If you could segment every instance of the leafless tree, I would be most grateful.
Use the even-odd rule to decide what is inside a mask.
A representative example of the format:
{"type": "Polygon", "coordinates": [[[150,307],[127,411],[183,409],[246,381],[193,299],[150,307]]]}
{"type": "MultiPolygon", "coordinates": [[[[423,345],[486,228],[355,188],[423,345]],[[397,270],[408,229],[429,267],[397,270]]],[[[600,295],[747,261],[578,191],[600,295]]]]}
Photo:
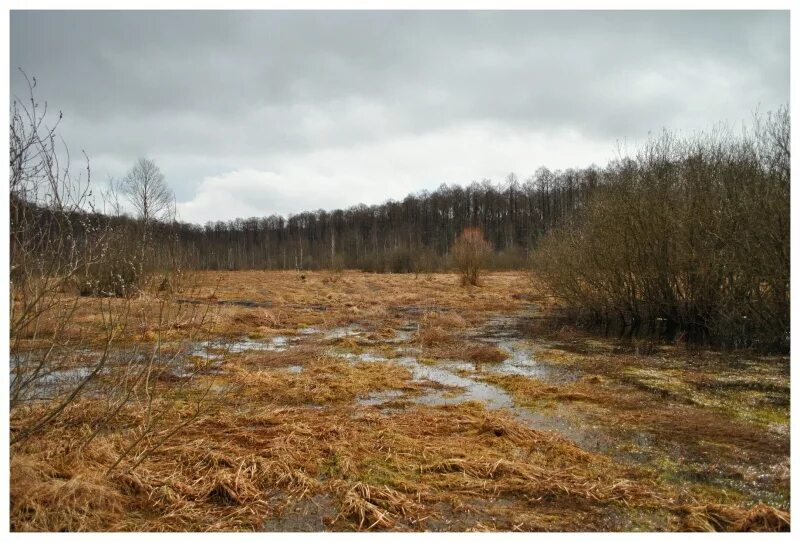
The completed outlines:
{"type": "Polygon", "coordinates": [[[118,184],[119,191],[125,196],[136,213],[138,220],[139,238],[137,256],[138,260],[135,272],[135,282],[141,287],[157,266],[156,262],[155,231],[157,223],[173,222],[175,215],[174,195],[166,183],[164,176],[154,161],[146,158],[139,158],[135,164],[127,174],[118,184]]]}
{"type": "Polygon", "coordinates": [[[164,176],[154,161],[146,158],[139,158],[136,163],[124,178],[121,184],[122,192],[127,198],[137,214],[138,218],[142,220],[145,225],[149,225],[154,221],[167,221],[172,219],[175,213],[174,196],[165,181],[164,176]]]}

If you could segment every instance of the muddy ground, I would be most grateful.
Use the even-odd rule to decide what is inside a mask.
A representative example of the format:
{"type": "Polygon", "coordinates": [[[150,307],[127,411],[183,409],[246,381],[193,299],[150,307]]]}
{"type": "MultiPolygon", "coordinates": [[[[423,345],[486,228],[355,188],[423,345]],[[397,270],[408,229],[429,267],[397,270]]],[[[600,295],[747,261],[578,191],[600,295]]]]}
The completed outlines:
{"type": "MultiPolygon", "coordinates": [[[[462,288],[456,275],[380,275],[351,272],[234,272],[197,274],[193,288],[172,294],[170,304],[211,307],[210,332],[201,339],[187,334],[191,324],[170,327],[163,346],[182,353],[170,377],[188,388],[211,389],[210,409],[137,464],[126,459],[110,476],[101,476],[125,442],[111,430],[84,447],[70,444],[91,427],[93,406],[103,398],[90,391],[51,428],[11,450],[11,521],[13,530],[251,530],[270,531],[375,530],[502,530],[506,531],[667,530],[772,530],[789,528],[789,357],[743,352],[722,352],[647,340],[625,341],[582,333],[555,318],[557,306],[526,273],[486,274],[480,288],[462,288]]],[[[78,363],[42,382],[25,408],[12,413],[12,423],[31,413],[53,384],[85,374],[78,363]]],[[[117,348],[134,348],[153,339],[154,330],[146,324],[131,328],[117,348]]],[[[88,300],[77,316],[84,335],[99,319],[88,300]]],[[[113,368],[100,378],[115,379],[113,368]]],[[[23,364],[24,353],[11,358],[23,364]]]]}

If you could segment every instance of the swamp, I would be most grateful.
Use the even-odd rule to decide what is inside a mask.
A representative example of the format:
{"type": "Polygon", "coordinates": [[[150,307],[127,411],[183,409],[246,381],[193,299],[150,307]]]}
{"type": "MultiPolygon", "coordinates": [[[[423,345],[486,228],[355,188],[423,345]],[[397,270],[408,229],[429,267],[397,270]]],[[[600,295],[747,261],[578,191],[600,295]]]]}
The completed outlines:
{"type": "MultiPolygon", "coordinates": [[[[557,304],[537,287],[536,277],[524,272],[486,273],[480,287],[462,287],[456,274],[376,274],[357,272],[194,272],[192,289],[169,296],[143,295],[133,300],[80,298],[69,333],[82,344],[65,367],[37,380],[12,410],[11,434],[31,424],[52,397],[96,368],[98,356],[108,359],[96,379],[45,428],[11,446],[11,530],[259,531],[384,530],[404,531],[783,530],[789,526],[789,356],[715,350],[685,344],[589,335],[562,322],[557,304]],[[158,407],[140,399],[122,402],[111,423],[97,427],[112,400],[102,382],[131,380],[137,356],[155,360],[158,407]],[[104,317],[125,302],[127,318],[110,353],[104,356],[104,317]],[[163,429],[142,430],[144,418],[160,412],[163,429]],[[173,313],[168,327],[155,315],[173,313]]],[[[11,372],[25,373],[26,352],[37,352],[36,338],[21,339],[11,372]]]]}

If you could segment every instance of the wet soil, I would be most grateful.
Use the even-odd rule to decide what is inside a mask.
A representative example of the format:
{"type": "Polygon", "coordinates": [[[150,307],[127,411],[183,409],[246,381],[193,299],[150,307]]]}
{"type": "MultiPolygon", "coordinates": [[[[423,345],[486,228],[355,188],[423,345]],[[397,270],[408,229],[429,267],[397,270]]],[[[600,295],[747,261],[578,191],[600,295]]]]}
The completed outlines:
{"type": "MultiPolygon", "coordinates": [[[[478,402],[489,409],[505,411],[533,429],[551,431],[572,441],[585,450],[605,454],[622,463],[651,471],[666,483],[692,485],[718,499],[749,505],[762,502],[785,509],[789,506],[788,362],[784,359],[773,360],[754,357],[677,356],[653,354],[601,365],[609,357],[628,353],[616,346],[592,340],[565,342],[540,339],[530,332],[537,317],[530,309],[514,314],[494,315],[480,325],[454,332],[459,343],[494,345],[508,355],[502,362],[482,363],[457,358],[429,358],[416,337],[420,328],[419,318],[431,311],[431,307],[395,306],[387,310],[394,320],[394,333],[378,337],[368,322],[337,327],[307,326],[291,334],[276,334],[263,338],[243,337],[196,342],[183,350],[171,372],[179,379],[197,376],[196,361],[202,361],[206,371],[224,375],[228,361],[236,356],[281,353],[312,344],[322,347],[329,356],[353,363],[393,364],[410,371],[412,385],[407,389],[373,390],[355,399],[353,416],[372,411],[386,416],[418,405],[439,406],[478,402]],[[540,401],[528,398],[501,384],[504,377],[519,377],[556,390],[582,382],[583,398],[540,401]],[[730,393],[746,394],[753,406],[743,418],[727,400],[730,393]],[[601,402],[602,397],[629,398],[625,401],[601,402]]],[[[277,510],[263,525],[265,531],[325,531],[337,513],[334,502],[324,495],[314,495],[277,510]]],[[[444,512],[426,528],[430,530],[459,530],[479,518],[484,522],[494,521],[491,511],[504,503],[492,501],[492,508],[444,512]]],[[[33,395],[45,397],[59,386],[87,377],[92,365],[78,365],[41,377],[33,395]]],[[[271,369],[300,377],[306,368],[302,360],[271,369]]],[[[269,307],[271,303],[229,299],[220,303],[249,307],[269,307]]],[[[11,369],[26,362],[18,357],[11,369]]],[[[630,521],[618,518],[619,525],[629,525],[630,521]]],[[[501,525],[502,530],[513,530],[514,525],[501,525]]],[[[439,313],[451,312],[446,308],[438,308],[439,313]]]]}

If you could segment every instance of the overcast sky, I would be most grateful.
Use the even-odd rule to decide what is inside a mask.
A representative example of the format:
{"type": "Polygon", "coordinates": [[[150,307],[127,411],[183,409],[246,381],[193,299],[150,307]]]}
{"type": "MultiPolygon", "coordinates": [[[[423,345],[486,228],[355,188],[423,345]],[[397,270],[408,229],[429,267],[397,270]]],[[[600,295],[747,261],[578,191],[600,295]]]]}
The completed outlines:
{"type": "Polygon", "coordinates": [[[523,180],[542,165],[555,169],[605,163],[615,155],[618,140],[633,150],[650,132],[666,128],[685,131],[707,128],[718,121],[745,122],[755,109],[770,110],[789,102],[789,12],[35,12],[11,11],[11,94],[26,95],[18,66],[37,79],[37,97],[64,114],[60,132],[72,150],[89,154],[95,183],[122,176],[140,155],[156,160],[176,194],[181,219],[195,222],[377,203],[445,183],[467,183],[485,178],[500,181],[512,170],[523,180]]]}

